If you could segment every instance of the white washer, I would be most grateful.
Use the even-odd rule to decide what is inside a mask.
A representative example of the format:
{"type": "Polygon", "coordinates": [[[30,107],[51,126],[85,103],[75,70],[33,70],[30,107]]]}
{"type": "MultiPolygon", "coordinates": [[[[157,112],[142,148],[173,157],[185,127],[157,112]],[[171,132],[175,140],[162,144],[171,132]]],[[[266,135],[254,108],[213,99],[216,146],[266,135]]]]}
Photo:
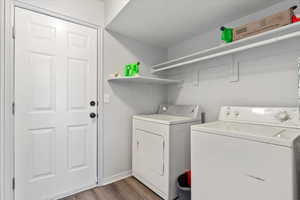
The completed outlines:
{"type": "Polygon", "coordinates": [[[157,114],[149,115],[139,115],[133,117],[133,136],[132,155],[133,175],[139,180],[159,195],[164,199],[170,200],[176,198],[176,180],[179,175],[190,168],[190,129],[191,125],[197,124],[201,123],[201,112],[198,106],[179,106],[169,105],[167,106],[161,105],[157,114]]]}
{"type": "Polygon", "coordinates": [[[191,144],[192,174],[192,200],[215,200],[219,199],[230,200],[294,200],[298,199],[297,191],[299,166],[299,149],[300,145],[299,140],[300,131],[299,114],[298,108],[262,108],[240,107],[223,107],[220,112],[219,121],[200,125],[192,126],[191,144]]]}

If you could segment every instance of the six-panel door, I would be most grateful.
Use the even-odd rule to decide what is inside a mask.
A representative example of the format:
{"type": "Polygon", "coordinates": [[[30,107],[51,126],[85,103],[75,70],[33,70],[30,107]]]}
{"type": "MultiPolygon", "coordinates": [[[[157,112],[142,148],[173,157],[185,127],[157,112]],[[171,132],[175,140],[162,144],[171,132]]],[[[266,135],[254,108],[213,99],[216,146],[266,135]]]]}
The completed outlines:
{"type": "Polygon", "coordinates": [[[15,52],[15,102],[16,106],[15,121],[15,163],[16,185],[16,200],[40,200],[53,198],[60,195],[67,194],[92,186],[96,184],[97,148],[97,118],[90,118],[90,113],[97,113],[97,106],[89,106],[89,101],[97,101],[97,30],[68,22],[52,17],[39,14],[20,8],[16,8],[15,17],[16,29],[15,52]]]}

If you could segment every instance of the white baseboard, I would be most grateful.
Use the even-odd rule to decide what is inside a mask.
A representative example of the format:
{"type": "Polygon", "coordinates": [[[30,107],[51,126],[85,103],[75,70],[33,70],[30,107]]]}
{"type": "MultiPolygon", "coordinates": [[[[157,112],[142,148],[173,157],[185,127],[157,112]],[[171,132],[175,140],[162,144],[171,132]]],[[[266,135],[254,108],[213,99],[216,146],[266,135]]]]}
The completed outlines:
{"type": "Polygon", "coordinates": [[[120,173],[107,178],[104,178],[103,180],[103,184],[101,185],[105,185],[113,183],[126,178],[132,176],[132,171],[130,170],[128,171],[122,172],[120,173]]]}
{"type": "Polygon", "coordinates": [[[97,187],[96,183],[95,185],[83,187],[83,188],[75,190],[69,192],[56,195],[53,199],[52,197],[51,199],[56,200],[62,199],[69,196],[79,193],[92,189],[97,187]]]}

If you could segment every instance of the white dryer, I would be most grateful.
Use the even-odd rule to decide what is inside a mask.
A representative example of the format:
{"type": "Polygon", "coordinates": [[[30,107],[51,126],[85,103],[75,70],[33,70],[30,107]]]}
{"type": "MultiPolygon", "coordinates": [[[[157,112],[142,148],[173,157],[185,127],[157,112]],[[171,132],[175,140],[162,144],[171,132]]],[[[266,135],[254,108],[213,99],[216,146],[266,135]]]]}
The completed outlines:
{"type": "Polygon", "coordinates": [[[190,129],[191,125],[197,124],[201,123],[201,112],[199,106],[161,105],[157,114],[149,115],[139,115],[133,117],[133,125],[132,164],[133,176],[139,180],[159,195],[164,199],[169,200],[176,198],[176,180],[179,175],[190,168],[190,129]]]}
{"type": "Polygon", "coordinates": [[[223,107],[220,112],[218,121],[201,125],[192,126],[191,142],[192,184],[192,200],[216,200],[218,199],[231,200],[297,200],[298,177],[299,171],[299,151],[300,144],[299,139],[300,131],[299,112],[298,108],[262,108],[240,107],[223,107]]]}

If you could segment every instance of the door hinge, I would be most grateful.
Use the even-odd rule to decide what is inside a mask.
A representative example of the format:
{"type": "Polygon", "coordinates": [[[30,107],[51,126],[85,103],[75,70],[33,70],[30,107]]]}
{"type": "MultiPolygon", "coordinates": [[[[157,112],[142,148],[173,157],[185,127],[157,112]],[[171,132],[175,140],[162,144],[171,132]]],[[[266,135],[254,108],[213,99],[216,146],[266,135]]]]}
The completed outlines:
{"type": "Polygon", "coordinates": [[[15,102],[13,102],[12,105],[12,114],[15,115],[15,102]]]}
{"type": "Polygon", "coordinates": [[[12,36],[14,40],[16,37],[16,30],[14,25],[12,28],[12,36]]]}
{"type": "Polygon", "coordinates": [[[15,178],[13,178],[12,181],[12,189],[15,190],[15,178]]]}

